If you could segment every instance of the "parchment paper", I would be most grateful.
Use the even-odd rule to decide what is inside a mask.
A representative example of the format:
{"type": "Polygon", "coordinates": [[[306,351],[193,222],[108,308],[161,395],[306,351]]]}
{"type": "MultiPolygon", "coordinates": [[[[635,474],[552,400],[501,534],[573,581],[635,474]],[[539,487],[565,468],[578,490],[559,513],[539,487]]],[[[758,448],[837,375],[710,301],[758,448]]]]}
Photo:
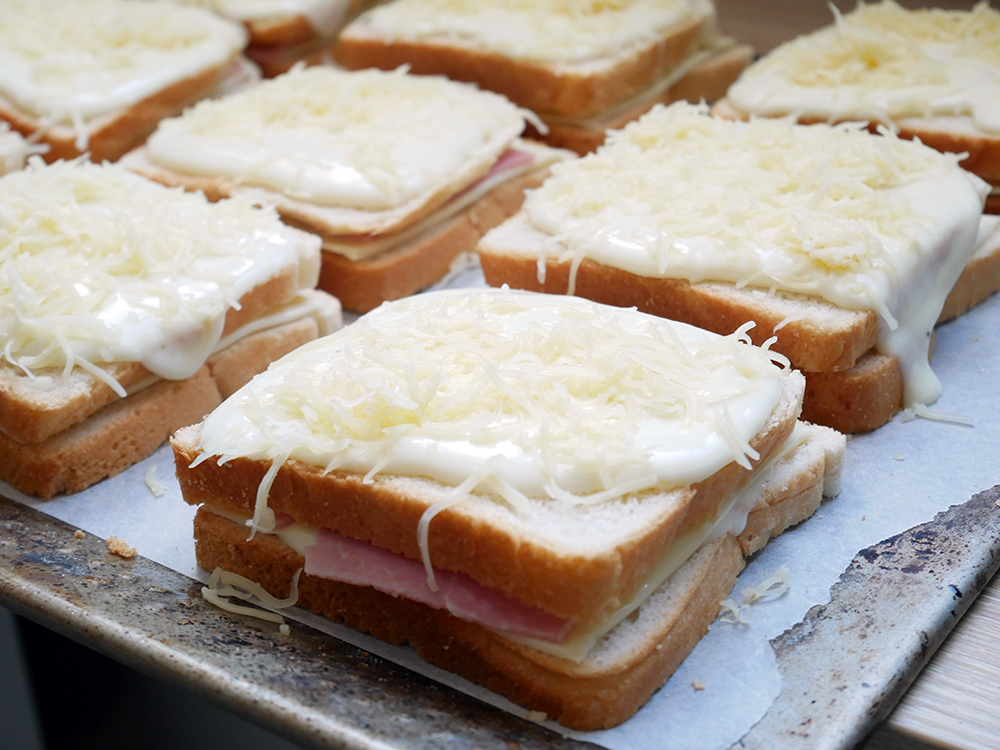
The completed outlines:
{"type": "MultiPolygon", "coordinates": [[[[844,489],[837,499],[825,503],[813,518],[775,540],[749,562],[735,590],[760,583],[783,564],[791,570],[791,589],[782,599],[754,606],[750,625],[737,626],[718,622],[668,683],[634,718],[614,730],[588,733],[570,732],[549,721],[554,730],[616,750],[728,748],[759,721],[780,691],[780,678],[768,640],[800,621],[811,606],[827,602],[829,589],[859,550],[932,518],[936,512],[969,499],[976,492],[1000,483],[1000,349],[997,345],[997,328],[1000,323],[1000,298],[995,296],[971,313],[938,329],[933,365],[945,388],[935,410],[972,418],[975,426],[898,418],[877,431],[849,439],[844,489]],[[705,687],[695,691],[694,680],[705,687]]],[[[0,482],[3,494],[101,537],[116,535],[137,548],[139,554],[192,577],[207,579],[195,566],[191,527],[193,512],[180,498],[168,447],[131,469],[84,492],[46,502],[28,498],[0,482]],[[143,480],[150,469],[167,490],[155,498],[143,480]]],[[[524,717],[525,711],[504,699],[423,662],[407,648],[396,648],[296,609],[285,614],[524,717]]],[[[470,271],[451,283],[455,286],[483,286],[479,271],[470,271]]]]}

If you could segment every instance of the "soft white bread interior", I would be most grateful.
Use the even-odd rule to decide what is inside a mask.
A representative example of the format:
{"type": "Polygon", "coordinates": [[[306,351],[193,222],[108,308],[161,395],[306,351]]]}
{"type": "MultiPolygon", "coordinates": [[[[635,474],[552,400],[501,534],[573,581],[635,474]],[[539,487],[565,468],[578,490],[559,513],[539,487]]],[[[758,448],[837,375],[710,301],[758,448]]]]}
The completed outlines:
{"type": "MultiPolygon", "coordinates": [[[[746,556],[763,547],[767,540],[813,514],[823,498],[837,494],[844,453],[844,438],[829,429],[799,425],[808,436],[770,468],[744,526],[703,546],[628,618],[620,623],[580,663],[559,658],[511,641],[490,630],[429,607],[367,587],[346,584],[303,573],[298,583],[298,605],[393,643],[408,642],[427,660],[501,693],[532,710],[541,711],[569,727],[588,730],[613,726],[630,718],[668,678],[704,634],[719,612],[719,602],[729,593],[746,556]]],[[[248,541],[246,526],[213,512],[208,504],[197,511],[195,522],[196,550],[200,567],[210,570],[219,567],[250,578],[276,597],[288,596],[292,575],[304,565],[301,555],[271,534],[258,534],[248,541]]],[[[558,574],[536,566],[534,574],[560,586],[558,574]]]]}
{"type": "Polygon", "coordinates": [[[123,0],[83,0],[69,4],[44,0],[12,0],[0,6],[0,117],[15,129],[49,146],[44,158],[51,161],[87,154],[95,161],[114,160],[143,141],[161,119],[178,113],[185,107],[210,94],[238,58],[247,38],[242,28],[207,11],[168,3],[136,3],[123,0]]]}

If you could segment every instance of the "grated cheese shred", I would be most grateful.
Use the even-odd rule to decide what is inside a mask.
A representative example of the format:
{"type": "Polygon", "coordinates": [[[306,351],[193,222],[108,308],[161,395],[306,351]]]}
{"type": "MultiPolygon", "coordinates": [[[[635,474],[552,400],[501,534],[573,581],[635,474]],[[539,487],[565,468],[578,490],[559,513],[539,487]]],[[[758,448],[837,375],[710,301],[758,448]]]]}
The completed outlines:
{"type": "Polygon", "coordinates": [[[298,582],[303,569],[298,569],[292,577],[290,595],[284,599],[280,599],[270,594],[259,584],[241,575],[216,567],[213,572],[206,586],[202,587],[201,592],[206,600],[225,611],[245,615],[281,625],[280,632],[285,635],[289,632],[284,617],[277,613],[253,607],[237,604],[229,599],[236,599],[249,602],[273,609],[284,609],[294,606],[298,599],[298,582]]]}

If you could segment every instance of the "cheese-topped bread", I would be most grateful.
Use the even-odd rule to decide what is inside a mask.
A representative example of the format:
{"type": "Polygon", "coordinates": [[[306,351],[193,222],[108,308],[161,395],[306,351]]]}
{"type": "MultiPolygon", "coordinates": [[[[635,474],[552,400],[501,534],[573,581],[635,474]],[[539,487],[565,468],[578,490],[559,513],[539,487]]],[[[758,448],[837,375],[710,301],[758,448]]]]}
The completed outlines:
{"type": "Polygon", "coordinates": [[[445,0],[395,0],[366,12],[343,31],[336,53],[339,62],[352,69],[375,67],[390,69],[405,64],[418,74],[443,74],[455,79],[474,82],[538,113],[552,129],[551,136],[542,129],[540,137],[553,144],[585,152],[600,142],[604,129],[620,118],[634,119],[657,102],[672,101],[679,97],[717,98],[753,55],[716,33],[714,8],[709,0],[617,0],[610,2],[491,0],[484,2],[445,0]]]}
{"type": "MultiPolygon", "coordinates": [[[[179,118],[164,121],[142,149],[125,157],[124,165],[162,182],[205,190],[211,197],[242,194],[275,205],[287,221],[322,235],[325,249],[355,262],[388,254],[401,247],[425,263],[425,270],[403,275],[395,264],[372,272],[373,278],[353,291],[326,272],[322,286],[339,294],[349,309],[359,309],[354,300],[389,277],[405,276],[412,285],[408,294],[441,278],[458,252],[472,249],[479,234],[516,209],[527,179],[540,182],[540,171],[565,154],[539,146],[515,141],[524,127],[524,112],[499,95],[437,77],[418,77],[374,70],[350,73],[327,67],[299,69],[224,99],[202,102],[179,118]],[[477,232],[471,240],[443,238],[427,244],[424,234],[444,231],[443,222],[457,217],[477,232]],[[479,204],[491,201],[500,208],[495,219],[478,210],[479,204]]],[[[387,297],[369,294],[363,310],[374,306],[387,297]]]]}
{"type": "MultiPolygon", "coordinates": [[[[634,668],[635,656],[588,660],[605,638],[709,540],[739,535],[775,467],[820,445],[806,471],[798,463],[777,493],[787,498],[814,487],[818,504],[829,462],[831,483],[825,494],[834,494],[843,438],[826,442],[811,430],[794,428],[804,386],[800,375],[781,366],[781,358],[750,345],[743,332],[726,337],[639,313],[577,299],[501,290],[423,294],[383,306],[342,331],[298,350],[269,368],[205,419],[174,436],[177,470],[186,501],[245,528],[237,555],[260,562],[246,540],[276,535],[291,556],[304,555],[306,575],[355,590],[370,587],[450,614],[439,641],[463,640],[470,621],[484,655],[497,630],[500,645],[551,674],[588,694],[588,677],[634,668]]],[[[614,708],[595,722],[620,721],[636,709],[669,674],[662,666],[637,690],[593,700],[614,708]]],[[[361,607],[348,616],[338,606],[332,615],[353,622],[385,622],[397,640],[419,637],[406,620],[361,607]]],[[[485,671],[507,675],[508,687],[529,680],[508,660],[485,671]]],[[[800,510],[782,524],[763,523],[759,542],[812,512],[800,510]]],[[[219,537],[206,530],[204,565],[218,554],[219,537]]],[[[483,679],[473,660],[458,671],[483,679]]],[[[707,624],[699,614],[694,631],[707,624]]]]}
{"type": "Polygon", "coordinates": [[[57,0],[8,0],[0,4],[0,116],[24,134],[39,133],[40,141],[51,146],[45,158],[52,160],[89,153],[94,160],[115,159],[142,141],[160,119],[180,111],[183,107],[208,94],[238,56],[247,39],[242,27],[204,10],[183,7],[169,2],[127,2],[123,0],[81,0],[68,3],[57,0]]]}
{"type": "Polygon", "coordinates": [[[995,196],[1000,185],[1000,12],[981,2],[968,11],[931,9],[907,10],[890,0],[877,3],[860,5],[848,15],[835,14],[835,24],[781,45],[743,73],[730,90],[720,112],[732,116],[794,116],[804,121],[867,121],[889,125],[904,137],[914,137],[939,150],[965,154],[962,166],[992,183],[995,196]]]}
{"type": "Polygon", "coordinates": [[[553,177],[530,195],[520,215],[484,238],[479,248],[488,281],[584,295],[650,310],[725,332],[752,318],[760,325],[753,335],[759,343],[776,334],[775,348],[805,371],[848,371],[871,346],[899,360],[904,376],[906,403],[933,403],[941,390],[927,363],[930,334],[947,296],[974,251],[986,185],[957,166],[957,158],[887,134],[876,137],[856,125],[803,127],[784,120],[727,121],[708,117],[705,106],[676,105],[656,110],[612,136],[599,152],[554,169],[553,177]]]}
{"type": "MultiPolygon", "coordinates": [[[[227,371],[224,388],[231,391],[268,363],[259,361],[265,351],[267,361],[340,324],[337,301],[311,293],[319,272],[319,240],[282,224],[272,210],[261,210],[245,199],[209,204],[203,196],[165,188],[122,169],[76,161],[45,166],[39,162],[0,179],[2,270],[0,328],[4,359],[0,368],[0,428],[5,443],[25,443],[24,455],[43,452],[98,412],[162,381],[191,381],[212,359],[227,371]],[[241,379],[229,354],[233,346],[246,361],[241,379]],[[311,329],[301,329],[302,320],[312,320],[311,329]],[[283,344],[281,330],[292,337],[283,344]]],[[[21,487],[47,496],[63,487],[45,471],[21,487]]],[[[4,478],[18,486],[15,475],[31,473],[28,459],[11,462],[9,453],[0,466],[4,478]]],[[[181,426],[174,414],[164,413],[152,425],[161,432],[149,451],[167,435],[162,424],[181,426]]],[[[218,401],[220,386],[209,377],[206,383],[218,401]]],[[[84,473],[81,467],[72,462],[60,472],[84,473]]],[[[197,419],[206,408],[203,401],[187,419],[197,419]]]]}

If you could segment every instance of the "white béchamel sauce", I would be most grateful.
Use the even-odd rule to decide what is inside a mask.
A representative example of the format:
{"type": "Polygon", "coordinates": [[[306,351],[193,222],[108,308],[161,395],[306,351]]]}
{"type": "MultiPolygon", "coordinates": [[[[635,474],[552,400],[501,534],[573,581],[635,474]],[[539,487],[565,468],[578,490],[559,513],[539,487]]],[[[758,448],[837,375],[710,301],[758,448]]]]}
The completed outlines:
{"type": "Polygon", "coordinates": [[[0,94],[28,113],[55,123],[71,122],[75,125],[122,109],[147,98],[169,86],[230,61],[246,44],[246,33],[239,25],[197,8],[184,8],[168,2],[144,3],[121,0],[12,0],[0,4],[0,94]]]}
{"type": "Polygon", "coordinates": [[[330,68],[318,67],[297,70],[220,100],[202,102],[180,118],[164,121],[147,143],[148,157],[153,163],[186,174],[224,177],[245,184],[268,188],[316,205],[343,206],[374,210],[391,209],[424,192],[448,185],[467,163],[484,161],[488,167],[523,129],[523,113],[502,97],[441,78],[407,76],[400,72],[364,71],[349,73],[330,68]]]}

